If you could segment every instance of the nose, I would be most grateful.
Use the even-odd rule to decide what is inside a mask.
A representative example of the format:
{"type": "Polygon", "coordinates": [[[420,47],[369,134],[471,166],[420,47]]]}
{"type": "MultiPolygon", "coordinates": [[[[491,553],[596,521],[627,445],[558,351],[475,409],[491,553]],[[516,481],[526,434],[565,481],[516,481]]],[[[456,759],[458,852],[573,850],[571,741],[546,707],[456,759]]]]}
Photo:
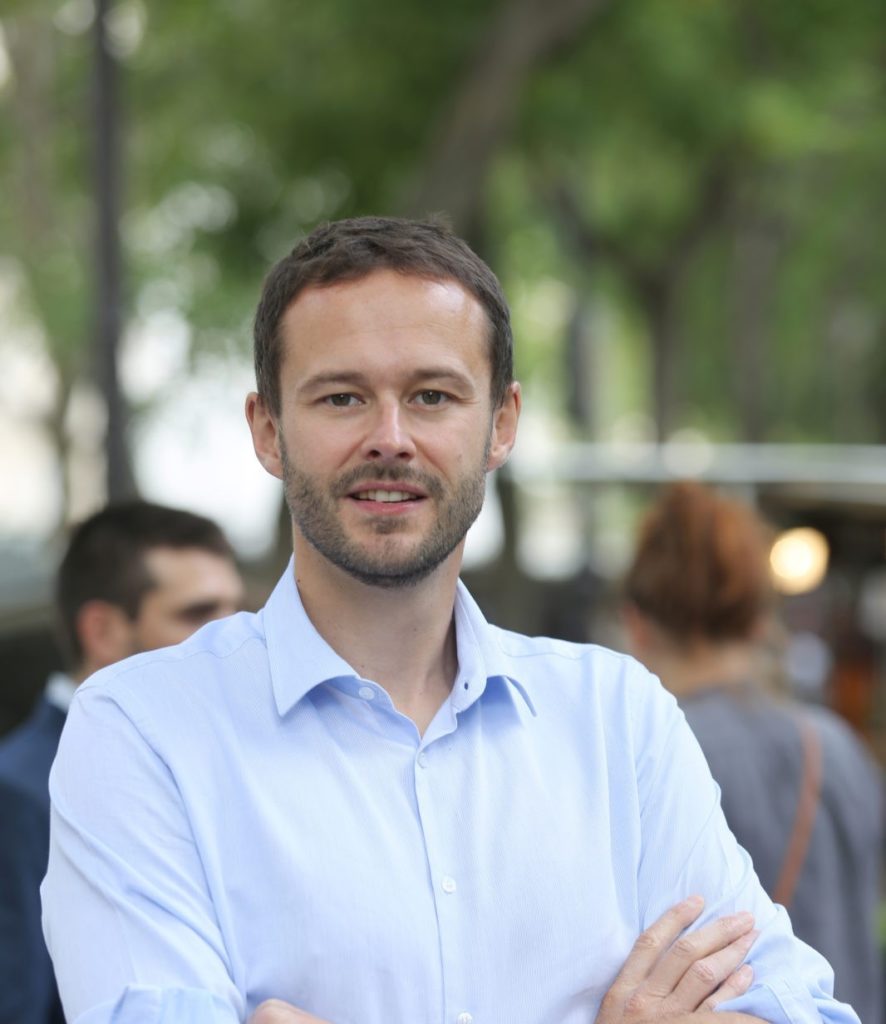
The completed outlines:
{"type": "Polygon", "coordinates": [[[408,461],[415,455],[415,448],[408,422],[408,415],[398,401],[381,402],[374,412],[364,445],[364,453],[366,458],[377,460],[393,460],[408,461]]]}

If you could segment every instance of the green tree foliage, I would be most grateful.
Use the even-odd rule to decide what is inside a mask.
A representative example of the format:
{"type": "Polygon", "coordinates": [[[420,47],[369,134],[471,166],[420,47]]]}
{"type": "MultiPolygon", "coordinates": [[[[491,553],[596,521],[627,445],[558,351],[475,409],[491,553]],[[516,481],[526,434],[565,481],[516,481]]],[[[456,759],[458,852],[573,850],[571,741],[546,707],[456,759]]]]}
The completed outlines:
{"type": "Polygon", "coordinates": [[[528,184],[520,212],[553,224],[571,257],[573,286],[640,311],[646,326],[654,375],[650,398],[662,434],[693,420],[723,435],[743,434],[751,438],[867,440],[881,434],[882,402],[860,402],[876,350],[874,336],[883,319],[883,251],[877,243],[886,113],[882,59],[883,6],[870,1],[847,6],[827,0],[807,4],[681,0],[638,0],[613,6],[560,64],[531,83],[515,148],[528,184]]]}
{"type": "MultiPolygon", "coordinates": [[[[410,212],[446,208],[503,273],[526,344],[520,370],[566,392],[565,354],[579,350],[583,316],[609,353],[595,381],[598,429],[620,409],[654,409],[661,434],[691,424],[727,438],[864,440],[886,438],[884,249],[879,241],[886,144],[883,50],[886,10],[880,0],[619,0],[458,0],[434,7],[405,0],[377,4],[270,0],[158,3],[116,0],[110,23],[122,69],[125,189],[122,229],[131,315],[172,307],[192,326],[191,352],[247,350],[250,313],[263,270],[300,234],[324,218],[364,212],[410,212]]],[[[90,0],[11,0],[0,17],[9,70],[0,89],[0,266],[16,286],[18,313],[39,323],[59,376],[58,403],[50,425],[63,453],[63,415],[73,384],[91,370],[90,0]]]]}

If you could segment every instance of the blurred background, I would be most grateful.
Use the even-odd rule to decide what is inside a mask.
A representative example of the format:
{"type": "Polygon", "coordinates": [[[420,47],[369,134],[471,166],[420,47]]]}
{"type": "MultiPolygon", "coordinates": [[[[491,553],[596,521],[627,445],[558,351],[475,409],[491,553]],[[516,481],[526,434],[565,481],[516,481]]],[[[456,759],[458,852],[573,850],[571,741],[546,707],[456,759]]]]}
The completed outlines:
{"type": "Polygon", "coordinates": [[[441,210],[498,272],[512,305],[526,415],[513,461],[490,485],[489,505],[470,536],[467,577],[489,615],[505,626],[620,645],[614,597],[641,511],[660,481],[692,475],[727,486],[752,501],[784,532],[772,560],[784,597],[784,675],[795,692],[835,707],[886,759],[886,4],[875,0],[452,0],[448,3],[269,0],[147,3],[140,0],[2,0],[0,27],[0,732],[22,717],[57,658],[51,639],[50,584],[66,526],[112,498],[134,493],[215,516],[238,547],[257,607],[284,565],[288,543],[278,484],[257,467],[243,420],[243,398],[252,385],[250,320],[265,270],[320,220],[362,213],[417,215],[441,210]]]}

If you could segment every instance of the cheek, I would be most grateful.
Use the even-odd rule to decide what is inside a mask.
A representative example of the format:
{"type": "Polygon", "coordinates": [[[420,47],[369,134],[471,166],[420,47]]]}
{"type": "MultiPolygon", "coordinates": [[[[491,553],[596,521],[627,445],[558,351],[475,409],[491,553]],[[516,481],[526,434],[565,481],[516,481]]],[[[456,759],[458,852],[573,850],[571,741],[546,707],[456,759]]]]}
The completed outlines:
{"type": "Polygon", "coordinates": [[[180,643],[189,637],[196,627],[189,623],[184,623],[169,613],[159,608],[153,608],[141,617],[138,627],[138,637],[140,648],[144,650],[151,650],[180,643]]]}
{"type": "Polygon", "coordinates": [[[299,423],[294,423],[284,436],[286,452],[289,463],[301,471],[313,476],[320,475],[333,471],[354,456],[354,452],[360,450],[360,436],[353,426],[341,423],[329,423],[322,425],[302,423],[299,430],[299,423]]]}

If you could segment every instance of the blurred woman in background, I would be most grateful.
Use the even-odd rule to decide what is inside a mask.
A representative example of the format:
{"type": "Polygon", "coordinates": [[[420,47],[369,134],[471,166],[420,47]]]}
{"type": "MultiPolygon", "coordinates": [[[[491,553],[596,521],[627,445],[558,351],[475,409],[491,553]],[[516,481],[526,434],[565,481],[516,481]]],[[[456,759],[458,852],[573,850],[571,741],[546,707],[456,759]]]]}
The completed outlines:
{"type": "Polygon", "coordinates": [[[723,811],[737,839],[749,852],[760,880],[772,898],[788,907],[796,934],[827,956],[835,971],[835,995],[853,1005],[865,1024],[883,1022],[882,969],[875,931],[883,833],[881,773],[846,723],[824,708],[802,706],[765,686],[765,634],[774,616],[774,595],[770,579],[768,530],[751,509],[700,484],[684,482],[668,486],[643,521],[624,587],[624,622],[631,649],[676,696],[721,788],[723,811]]]}

